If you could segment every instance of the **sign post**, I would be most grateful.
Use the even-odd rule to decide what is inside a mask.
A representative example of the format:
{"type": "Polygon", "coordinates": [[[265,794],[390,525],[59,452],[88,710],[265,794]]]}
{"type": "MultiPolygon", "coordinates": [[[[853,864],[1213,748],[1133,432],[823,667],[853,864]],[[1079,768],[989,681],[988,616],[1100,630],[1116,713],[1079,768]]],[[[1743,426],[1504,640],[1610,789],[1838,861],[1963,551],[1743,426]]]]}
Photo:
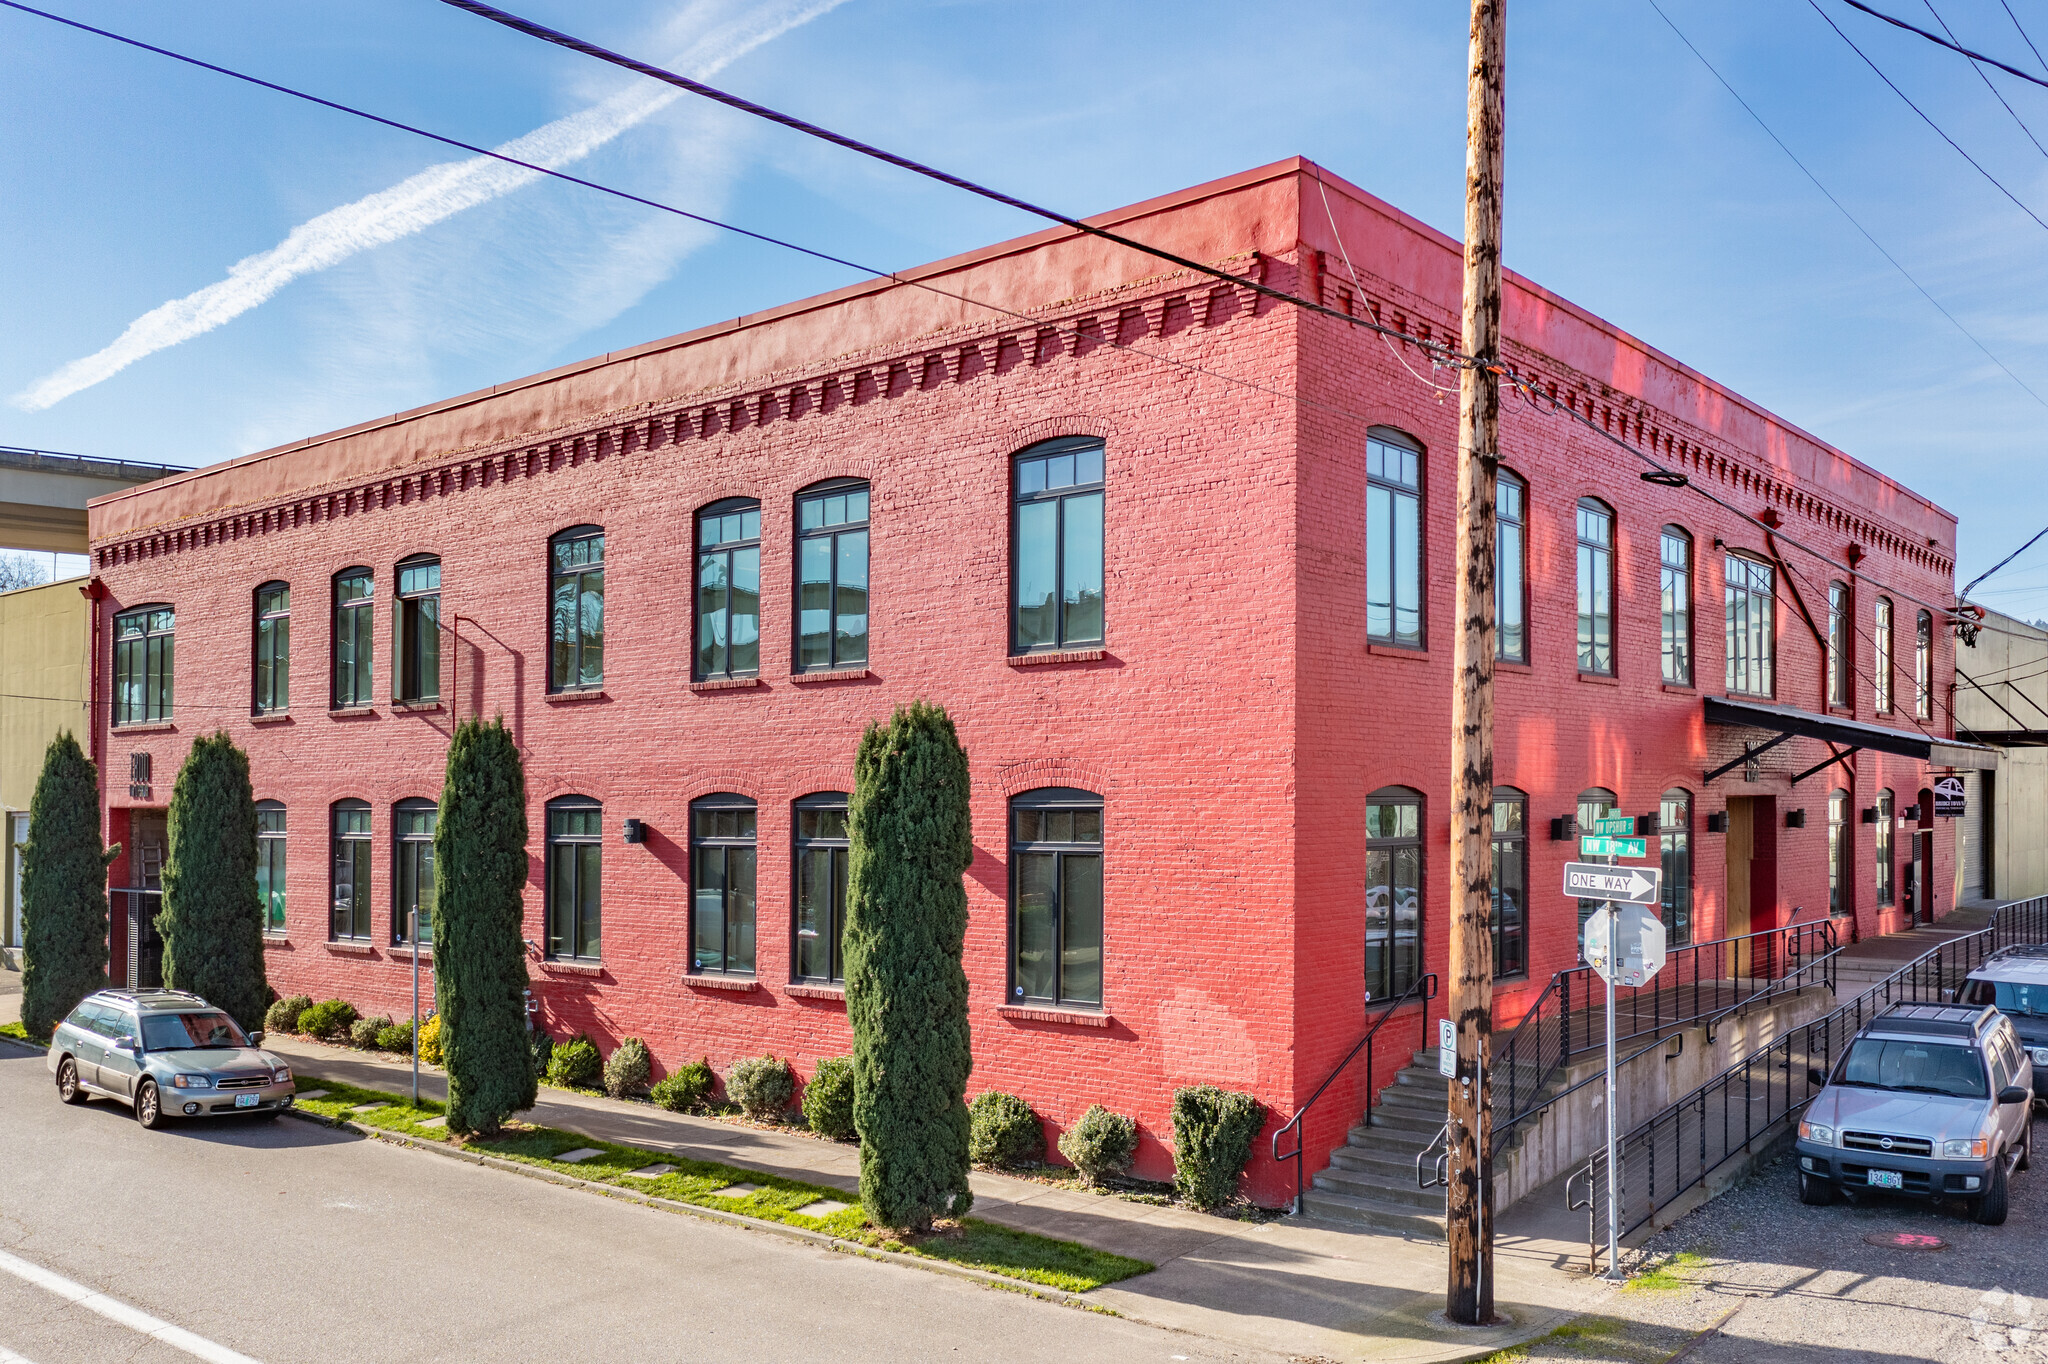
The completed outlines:
{"type": "MultiPolygon", "coordinates": [[[[1627,904],[1620,907],[1604,906],[1587,920],[1583,946],[1588,965],[1606,982],[1605,1059],[1606,1146],[1609,1266],[1606,1277],[1614,1281],[1622,1278],[1618,1260],[1618,1231],[1620,1196],[1617,1141],[1616,1024],[1616,986],[1640,987],[1654,977],[1666,961],[1665,929],[1656,915],[1637,905],[1627,904]]],[[[1565,888],[1569,893],[1573,885],[1568,863],[1565,888]]]]}
{"type": "Polygon", "coordinates": [[[415,907],[408,915],[408,933],[412,951],[412,1105],[416,1111],[419,1104],[419,956],[418,911],[415,907]]]}

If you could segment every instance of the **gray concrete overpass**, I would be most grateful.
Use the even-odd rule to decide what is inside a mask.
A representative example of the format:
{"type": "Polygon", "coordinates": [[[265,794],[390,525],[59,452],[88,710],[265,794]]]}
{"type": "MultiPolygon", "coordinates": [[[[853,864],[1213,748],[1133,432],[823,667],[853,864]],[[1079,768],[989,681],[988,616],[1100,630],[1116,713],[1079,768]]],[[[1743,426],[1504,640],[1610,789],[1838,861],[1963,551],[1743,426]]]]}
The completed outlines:
{"type": "Polygon", "coordinates": [[[86,503],[92,498],[184,471],[178,466],[139,464],[0,446],[0,548],[83,554],[88,549],[86,503]]]}

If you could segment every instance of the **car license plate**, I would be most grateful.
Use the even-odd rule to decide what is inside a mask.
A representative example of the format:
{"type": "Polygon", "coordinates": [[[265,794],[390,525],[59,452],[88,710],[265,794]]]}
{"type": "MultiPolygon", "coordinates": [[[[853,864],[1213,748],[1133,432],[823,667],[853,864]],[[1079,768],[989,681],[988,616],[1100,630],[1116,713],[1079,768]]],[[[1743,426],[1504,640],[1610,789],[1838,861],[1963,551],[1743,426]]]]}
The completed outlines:
{"type": "Polygon", "coordinates": [[[1903,1176],[1901,1172],[1872,1169],[1868,1173],[1868,1184],[1878,1188],[1903,1189],[1903,1176]]]}
{"type": "MultiPolygon", "coordinates": [[[[246,1093],[235,1096],[235,1108],[253,1108],[257,1106],[260,1100],[260,1095],[246,1093]]],[[[1873,1172],[1873,1182],[1875,1182],[1875,1175],[1880,1172],[1873,1172]]],[[[1895,1182],[1897,1177],[1893,1176],[1895,1182]]]]}

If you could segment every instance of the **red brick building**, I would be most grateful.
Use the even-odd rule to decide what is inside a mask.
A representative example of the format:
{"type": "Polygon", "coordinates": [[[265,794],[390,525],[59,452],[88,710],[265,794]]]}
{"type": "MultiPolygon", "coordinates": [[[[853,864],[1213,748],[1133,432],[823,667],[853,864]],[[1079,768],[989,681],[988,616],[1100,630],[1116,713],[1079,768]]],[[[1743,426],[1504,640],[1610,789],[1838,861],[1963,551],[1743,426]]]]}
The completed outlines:
{"type": "MultiPolygon", "coordinates": [[[[660,1064],[786,1054],[801,1074],[851,1045],[832,952],[836,816],[862,726],[915,697],[950,709],[971,758],[976,855],[968,875],[975,1088],[1017,1092],[1059,1129],[1096,1101],[1139,1118],[1143,1173],[1167,1170],[1171,1089],[1213,1080],[1291,1114],[1359,1037],[1369,1009],[1445,954],[1455,401],[1421,349],[1060,228],[861,285],[168,479],[93,503],[97,725],[116,887],[149,884],[172,779],[193,735],[222,727],[249,751],[264,818],[274,986],[397,1014],[410,998],[403,912],[432,877],[421,855],[454,721],[502,713],[527,759],[533,990],[552,1033],[645,1038],[660,1064]]],[[[1864,935],[1899,927],[1909,875],[1927,913],[1950,905],[1951,826],[1928,818],[1924,841],[1896,818],[1933,786],[1929,762],[1868,750],[1797,784],[1831,749],[1804,734],[1707,783],[1703,775],[1782,733],[1756,704],[1912,733],[1947,734],[1954,516],[1527,280],[1508,281],[1507,352],[1547,402],[1509,401],[1503,420],[1506,619],[1497,695],[1504,887],[1499,1015],[1509,1023],[1576,954],[1577,906],[1557,893],[1563,816],[1662,815],[1667,864],[1691,880],[1667,914],[1694,941],[1829,913],[1864,935]],[[1642,461],[1547,408],[1551,396],[1691,479],[1683,489],[1641,482],[1642,461]],[[1832,705],[1823,636],[1842,641],[1832,705]],[[1770,537],[1702,493],[1778,525],[1770,537]]],[[[1456,338],[1459,262],[1453,241],[1296,159],[1101,216],[1119,232],[1422,338],[1456,338]]],[[[1317,1108],[1307,1139],[1313,1171],[1365,1101],[1358,1067],[1317,1108]]],[[[149,972],[149,945],[123,914],[116,899],[115,974],[149,972]]],[[[1258,1151],[1249,1191],[1279,1202],[1294,1179],[1258,1151]]],[[[1416,1045],[1406,1026],[1386,1030],[1388,1058],[1416,1045]]]]}

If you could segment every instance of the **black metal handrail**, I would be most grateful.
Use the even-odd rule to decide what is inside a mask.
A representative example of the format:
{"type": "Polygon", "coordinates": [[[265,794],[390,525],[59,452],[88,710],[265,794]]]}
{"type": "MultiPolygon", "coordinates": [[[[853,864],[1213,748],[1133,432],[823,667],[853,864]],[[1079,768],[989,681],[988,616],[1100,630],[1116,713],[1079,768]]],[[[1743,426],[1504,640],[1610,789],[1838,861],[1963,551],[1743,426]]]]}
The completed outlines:
{"type": "Polygon", "coordinates": [[[1299,1214],[1305,1180],[1303,1165],[1303,1120],[1315,1103],[1363,1049],[1367,1054],[1365,1124],[1371,1125],[1371,1105],[1374,1097],[1372,1039],[1404,1004],[1418,999],[1422,1002],[1421,1019],[1422,1034],[1426,1045],[1428,1031],[1429,1003],[1438,993],[1438,978],[1434,972],[1418,978],[1401,994],[1385,1004],[1379,1016],[1289,1121],[1274,1131],[1271,1141],[1272,1156],[1276,1164],[1286,1160],[1294,1160],[1297,1184],[1294,1211],[1299,1214]],[[1293,1152],[1283,1155],[1280,1149],[1281,1136],[1292,1129],[1296,1135],[1296,1144],[1293,1152]]]}

